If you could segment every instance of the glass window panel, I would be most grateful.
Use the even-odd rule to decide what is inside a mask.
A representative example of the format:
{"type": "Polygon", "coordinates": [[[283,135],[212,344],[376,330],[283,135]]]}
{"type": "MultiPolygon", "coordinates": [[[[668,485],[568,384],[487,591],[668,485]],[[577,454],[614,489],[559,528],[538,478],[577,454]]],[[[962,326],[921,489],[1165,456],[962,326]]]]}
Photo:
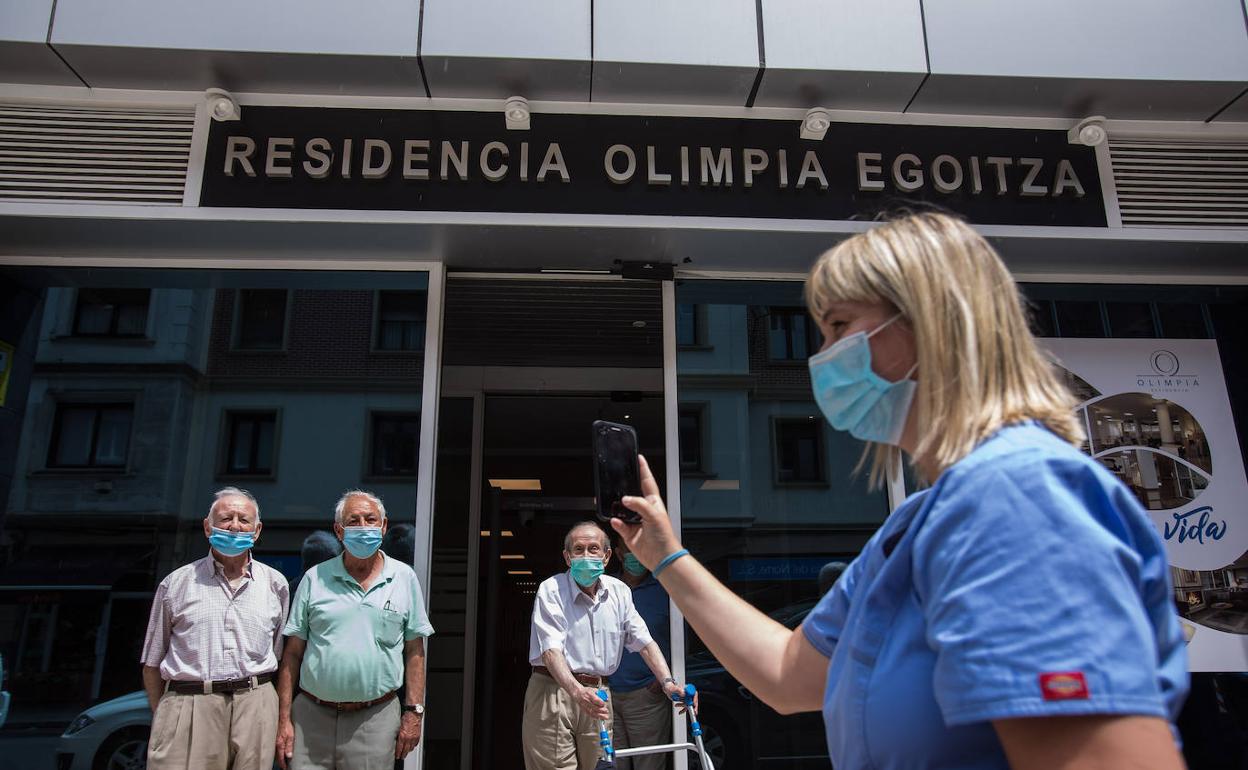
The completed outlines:
{"type": "Polygon", "coordinates": [[[53,465],[64,466],[85,466],[89,464],[97,414],[94,408],[60,406],[58,410],[59,429],[56,438],[56,447],[53,465]]]}
{"type": "Polygon", "coordinates": [[[679,304],[677,308],[676,326],[677,346],[693,346],[698,344],[697,315],[697,309],[695,305],[689,304],[679,304]]]}
{"type": "Polygon", "coordinates": [[[239,316],[238,345],[239,349],[260,350],[274,350],[283,348],[287,297],[287,291],[276,289],[249,289],[238,291],[240,305],[239,316]]]}
{"type": "Polygon", "coordinates": [[[1033,334],[1038,337],[1058,337],[1054,316],[1053,302],[1049,300],[1038,300],[1030,302],[1030,317],[1033,334]]]}
{"type": "Polygon", "coordinates": [[[1197,303],[1186,303],[1160,302],[1156,305],[1162,331],[1162,336],[1167,338],[1188,339],[1202,339],[1210,336],[1202,305],[1197,303]]]}
{"type": "Polygon", "coordinates": [[[680,409],[678,421],[680,456],[680,463],[682,470],[703,471],[702,460],[703,443],[702,430],[702,416],[701,409],[680,409]]]}
{"type": "MultiPolygon", "coordinates": [[[[713,437],[699,451],[691,418],[681,420],[679,438],[682,462],[705,450],[704,468],[714,475],[688,474],[679,481],[683,541],[728,588],[779,622],[795,629],[821,595],[819,571],[830,562],[850,562],[888,513],[887,496],[880,490],[869,490],[865,474],[853,472],[865,445],[847,434],[830,429],[812,400],[808,371],[789,362],[808,356],[820,343],[805,319],[800,282],[686,281],[677,286],[677,304],[699,305],[707,321],[705,348],[677,351],[680,401],[702,405],[703,432],[713,437]],[[805,329],[795,350],[791,344],[794,319],[805,329]],[[777,480],[782,467],[787,481],[777,480]],[[784,440],[777,445],[777,427],[784,440]]],[[[702,720],[726,770],[767,766],[793,767],[828,763],[823,724],[817,713],[781,717],[750,697],[687,627],[686,675],[704,694],[702,720]]]]}
{"type": "Polygon", "coordinates": [[[1153,338],[1157,335],[1150,304],[1146,302],[1106,302],[1106,310],[1110,326],[1111,336],[1119,338],[1153,338]]]}
{"type": "Polygon", "coordinates": [[[1105,331],[1101,316],[1099,303],[1094,301],[1082,301],[1060,300],[1055,302],[1055,306],[1058,324],[1058,333],[1063,337],[1105,337],[1105,331]]]}
{"type": "Polygon", "coordinates": [[[101,411],[96,446],[95,464],[102,466],[121,466],[125,464],[131,425],[132,409],[128,407],[105,409],[101,411]]]}
{"type": "Polygon", "coordinates": [[[387,291],[379,292],[378,325],[377,347],[382,350],[419,350],[423,348],[424,330],[424,317],[427,298],[424,292],[387,291]]]}
{"type": "MultiPolygon", "coordinates": [[[[52,770],[60,734],[89,706],[102,706],[95,733],[78,734],[97,748],[122,729],[145,741],[151,718],[142,702],[138,661],[155,587],[170,572],[209,553],[201,526],[215,490],[233,483],[253,491],[263,511],[264,532],[252,556],[285,574],[294,591],[307,568],[333,555],[333,508],[344,489],[366,488],[384,499],[391,523],[385,551],[412,562],[418,476],[373,479],[361,449],[370,445],[370,415],[380,411],[411,414],[422,409],[423,356],[380,355],[373,347],[376,297],[383,290],[426,295],[429,281],[424,273],[0,267],[0,340],[27,340],[10,373],[4,421],[0,426],[0,544],[0,647],[11,708],[0,734],[0,766],[52,770]],[[241,343],[279,346],[288,323],[291,341],[308,340],[276,356],[237,349],[241,343]],[[81,337],[144,336],[151,330],[151,344],[110,344],[81,337]],[[291,472],[276,476],[279,449],[291,472]]],[[[434,620],[442,648],[431,647],[427,752],[452,740],[461,725],[461,693],[434,686],[455,646],[463,647],[462,616],[434,620]],[[447,715],[435,730],[434,713],[447,715]]],[[[434,556],[463,587],[466,544],[462,538],[434,556]]],[[[423,343],[424,318],[407,315],[404,344],[423,343]]],[[[418,468],[418,443],[408,442],[399,464],[418,468]]],[[[93,750],[73,762],[104,762],[93,750]]]]}

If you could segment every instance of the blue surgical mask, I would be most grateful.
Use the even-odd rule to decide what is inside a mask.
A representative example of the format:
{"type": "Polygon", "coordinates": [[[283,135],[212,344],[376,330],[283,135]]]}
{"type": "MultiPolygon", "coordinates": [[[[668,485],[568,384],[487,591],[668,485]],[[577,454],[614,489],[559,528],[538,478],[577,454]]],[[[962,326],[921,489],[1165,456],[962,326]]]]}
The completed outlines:
{"type": "Polygon", "coordinates": [[[571,558],[571,573],[574,580],[583,587],[588,587],[593,585],[604,572],[604,563],[601,558],[585,557],[571,558]]]}
{"type": "Polygon", "coordinates": [[[371,557],[378,549],[382,542],[382,534],[381,527],[359,526],[361,527],[344,527],[343,543],[345,548],[353,556],[359,559],[365,559],[371,557]]]}
{"type": "Polygon", "coordinates": [[[232,532],[214,527],[208,539],[212,548],[222,555],[228,557],[238,556],[254,546],[255,538],[255,532],[232,532]]]}
{"type": "Polygon", "coordinates": [[[623,566],[627,572],[635,576],[643,575],[647,570],[645,566],[639,561],[633,553],[628,553],[623,556],[623,566]]]}
{"type": "Polygon", "coordinates": [[[834,428],[847,431],[860,440],[896,445],[900,440],[915,393],[917,383],[909,378],[918,366],[912,367],[903,380],[896,382],[886,381],[872,370],[869,339],[899,318],[899,313],[869,333],[859,332],[843,338],[808,360],[814,398],[824,415],[834,428]]]}

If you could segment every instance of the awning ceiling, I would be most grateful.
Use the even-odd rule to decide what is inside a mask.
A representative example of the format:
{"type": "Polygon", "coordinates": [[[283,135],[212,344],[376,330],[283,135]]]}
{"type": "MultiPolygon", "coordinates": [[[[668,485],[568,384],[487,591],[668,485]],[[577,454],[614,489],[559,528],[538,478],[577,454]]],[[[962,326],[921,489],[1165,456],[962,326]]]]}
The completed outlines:
{"type": "MultiPolygon", "coordinates": [[[[96,207],[94,215],[84,215],[78,206],[11,207],[0,211],[0,263],[134,264],[140,258],[152,266],[212,267],[234,259],[272,267],[272,260],[323,262],[328,269],[371,269],[370,263],[435,261],[454,269],[492,271],[611,270],[618,260],[672,262],[682,272],[721,271],[801,274],[825,248],[869,226],[865,223],[647,217],[602,217],[453,214],[392,216],[344,212],[333,221],[305,219],[317,212],[238,212],[214,210],[215,219],[204,218],[204,210],[187,210],[96,207]]],[[[1248,283],[1248,231],[1181,230],[1153,228],[1103,229],[984,226],[982,230],[995,243],[1017,275],[1034,280],[1079,280],[1127,282],[1248,283]]]]}

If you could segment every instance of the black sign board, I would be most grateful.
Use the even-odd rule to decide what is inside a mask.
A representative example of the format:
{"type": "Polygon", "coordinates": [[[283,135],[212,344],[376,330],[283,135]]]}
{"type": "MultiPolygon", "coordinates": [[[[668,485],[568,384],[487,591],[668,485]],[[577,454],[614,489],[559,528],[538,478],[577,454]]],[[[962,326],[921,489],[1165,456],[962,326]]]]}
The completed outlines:
{"type": "Polygon", "coordinates": [[[960,213],[976,224],[1106,226],[1106,219],[1093,149],[1068,143],[1065,131],[833,123],[821,141],[799,139],[799,120],[534,114],[528,131],[507,130],[502,112],[296,108],[247,106],[240,121],[212,123],[200,202],[201,206],[426,211],[455,211],[739,217],[827,220],[866,219],[908,207],[934,206],[960,213]]]}

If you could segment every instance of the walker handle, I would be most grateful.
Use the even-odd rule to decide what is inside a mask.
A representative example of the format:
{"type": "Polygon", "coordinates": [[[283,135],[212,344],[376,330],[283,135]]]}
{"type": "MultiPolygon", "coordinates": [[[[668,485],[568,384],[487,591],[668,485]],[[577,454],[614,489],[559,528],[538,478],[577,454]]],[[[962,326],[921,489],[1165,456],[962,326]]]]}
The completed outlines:
{"type": "MultiPolygon", "coordinates": [[[[611,741],[609,732],[605,721],[599,721],[599,744],[608,760],[614,758],[614,749],[611,741]]],[[[596,694],[604,703],[608,701],[608,692],[604,689],[597,689],[596,694]]]]}
{"type": "Polygon", "coordinates": [[[697,694],[697,689],[692,683],[688,683],[685,687],[684,692],[679,694],[673,694],[670,696],[672,701],[676,703],[681,703],[692,704],[697,694]]]}

